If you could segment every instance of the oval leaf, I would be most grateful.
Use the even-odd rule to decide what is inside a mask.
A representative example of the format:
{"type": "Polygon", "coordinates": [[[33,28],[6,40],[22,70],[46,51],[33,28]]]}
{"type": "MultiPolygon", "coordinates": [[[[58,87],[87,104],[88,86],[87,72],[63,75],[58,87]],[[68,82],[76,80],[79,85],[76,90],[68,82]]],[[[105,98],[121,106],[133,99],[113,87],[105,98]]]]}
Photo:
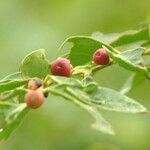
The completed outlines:
{"type": "Polygon", "coordinates": [[[44,49],[41,49],[37,50],[31,53],[25,57],[21,64],[20,70],[24,78],[25,77],[35,77],[42,78],[42,79],[46,77],[49,73],[50,75],[50,67],[49,62],[46,58],[45,54],[45,50],[44,49]]]}
{"type": "Polygon", "coordinates": [[[146,108],[139,103],[132,99],[122,94],[121,93],[114,90],[108,88],[98,87],[95,91],[91,93],[91,92],[89,93],[78,88],[71,87],[67,87],[67,90],[82,101],[82,102],[86,103],[90,105],[92,104],[97,107],[107,110],[114,111],[124,112],[131,113],[140,113],[147,112],[146,108]]]}

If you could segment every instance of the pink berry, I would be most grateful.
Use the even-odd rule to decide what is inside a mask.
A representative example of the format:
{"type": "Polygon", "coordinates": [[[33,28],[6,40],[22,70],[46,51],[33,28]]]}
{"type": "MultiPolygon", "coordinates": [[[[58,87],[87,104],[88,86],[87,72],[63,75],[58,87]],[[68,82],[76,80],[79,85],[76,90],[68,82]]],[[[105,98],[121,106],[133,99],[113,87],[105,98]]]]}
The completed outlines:
{"type": "Polygon", "coordinates": [[[69,60],[65,58],[57,58],[51,65],[51,71],[53,75],[62,76],[70,77],[72,72],[72,65],[71,65],[69,60]]]}
{"type": "Polygon", "coordinates": [[[43,91],[37,90],[31,90],[33,91],[29,91],[25,96],[25,101],[28,107],[31,108],[35,109],[39,107],[43,104],[45,98],[43,93],[41,92],[43,91]]]}
{"type": "Polygon", "coordinates": [[[105,49],[103,48],[101,48],[97,50],[96,51],[93,55],[93,60],[95,64],[100,65],[105,65],[109,63],[109,56],[105,49]]]}
{"type": "Polygon", "coordinates": [[[37,90],[38,88],[42,86],[42,84],[41,80],[35,79],[31,79],[28,83],[28,89],[33,90],[37,90]]]}

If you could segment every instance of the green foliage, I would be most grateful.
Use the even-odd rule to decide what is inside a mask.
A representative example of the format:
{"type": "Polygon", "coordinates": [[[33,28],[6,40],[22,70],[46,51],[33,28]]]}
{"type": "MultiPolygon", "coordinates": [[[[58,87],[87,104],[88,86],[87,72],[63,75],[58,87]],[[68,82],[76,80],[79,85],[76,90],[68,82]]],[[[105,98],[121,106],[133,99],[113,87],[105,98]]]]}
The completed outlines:
{"type": "Polygon", "coordinates": [[[127,93],[132,89],[135,87],[136,87],[140,84],[146,80],[146,79],[143,75],[143,74],[138,73],[135,73],[131,74],[131,75],[126,81],[122,87],[120,91],[122,94],[126,94],[127,93]]]}
{"type": "Polygon", "coordinates": [[[144,43],[148,41],[149,39],[149,29],[147,26],[146,28],[142,28],[144,29],[138,31],[134,30],[127,31],[125,32],[120,34],[120,35],[115,41],[111,42],[111,45],[114,47],[116,47],[131,43],[139,41],[144,41],[144,43]]]}
{"type": "Polygon", "coordinates": [[[0,84],[0,93],[12,90],[25,84],[26,82],[27,84],[27,80],[20,79],[22,80],[14,80],[6,81],[0,84]]]}
{"type": "Polygon", "coordinates": [[[105,48],[113,59],[117,63],[124,68],[131,71],[138,72],[142,73],[146,75],[149,75],[149,71],[148,71],[147,67],[143,66],[141,66],[141,64],[137,64],[137,62],[139,63],[141,58],[137,61],[137,56],[139,57],[141,53],[141,48],[138,48],[139,51],[135,50],[133,50],[135,52],[132,52],[132,50],[127,51],[123,52],[119,54],[115,54],[109,50],[109,49],[104,46],[105,48]],[[134,56],[133,54],[134,53],[134,56]]]}
{"type": "Polygon", "coordinates": [[[138,31],[132,31],[119,34],[101,35],[103,34],[93,34],[93,36],[76,36],[66,39],[58,51],[61,51],[66,43],[69,42],[73,43],[73,47],[70,49],[69,54],[66,55],[70,61],[73,66],[74,66],[72,76],[69,78],[51,75],[50,72],[50,64],[46,57],[44,50],[37,50],[26,56],[23,60],[20,67],[20,72],[15,73],[8,76],[1,80],[0,81],[0,113],[5,114],[5,122],[3,126],[0,130],[0,139],[7,139],[12,132],[21,122],[23,118],[29,110],[24,102],[24,96],[28,90],[27,85],[28,80],[35,77],[40,78],[47,85],[42,88],[43,92],[48,92],[54,95],[62,97],[74,103],[80,107],[88,112],[97,122],[91,126],[94,128],[105,133],[114,134],[113,128],[111,126],[102,116],[100,112],[101,110],[122,112],[131,113],[142,113],[147,112],[147,109],[141,104],[131,98],[127,97],[125,94],[145,80],[150,79],[150,71],[149,66],[146,66],[144,62],[144,55],[149,55],[147,46],[140,47],[135,42],[144,41],[144,43],[149,43],[149,29],[148,27],[138,31]],[[116,64],[116,63],[125,69],[132,71],[132,75],[122,87],[120,92],[109,88],[101,87],[97,82],[93,80],[93,73],[106,67],[116,64]],[[101,47],[105,48],[109,54],[111,58],[110,64],[103,66],[96,66],[92,61],[92,56],[95,51],[101,47]],[[132,44],[132,49],[125,50],[123,46],[128,44],[132,44]]]}
{"type": "Polygon", "coordinates": [[[81,89],[68,87],[67,90],[69,92],[77,98],[84,103],[88,103],[86,104],[90,105],[103,109],[113,111],[125,112],[132,113],[137,113],[146,112],[146,109],[141,105],[133,100],[122,94],[118,92],[108,88],[98,87],[97,90],[92,91],[94,92],[87,92],[83,89],[82,91],[81,89]]]}
{"type": "Polygon", "coordinates": [[[39,50],[37,50],[33,52],[24,58],[24,59],[21,64],[20,69],[21,72],[23,77],[25,78],[26,77],[31,77],[29,78],[34,77],[45,78],[47,74],[51,73],[50,72],[50,68],[49,61],[46,59],[45,54],[45,50],[41,49],[39,50]]]}
{"type": "Polygon", "coordinates": [[[25,103],[20,103],[22,104],[19,104],[14,107],[9,108],[4,114],[5,114],[5,123],[2,129],[1,128],[0,136],[0,140],[4,139],[4,140],[8,138],[8,137],[16,127],[18,127],[21,122],[28,111],[29,109],[27,108],[25,103]]]}
{"type": "Polygon", "coordinates": [[[125,45],[132,46],[128,44],[136,45],[135,44],[140,46],[143,45],[147,45],[149,42],[149,27],[145,27],[145,28],[135,31],[137,30],[132,30],[126,31],[122,33],[114,33],[103,35],[105,34],[97,32],[92,34],[92,37],[96,38],[98,40],[109,44],[114,47],[121,47],[119,46],[123,47],[125,45]]]}

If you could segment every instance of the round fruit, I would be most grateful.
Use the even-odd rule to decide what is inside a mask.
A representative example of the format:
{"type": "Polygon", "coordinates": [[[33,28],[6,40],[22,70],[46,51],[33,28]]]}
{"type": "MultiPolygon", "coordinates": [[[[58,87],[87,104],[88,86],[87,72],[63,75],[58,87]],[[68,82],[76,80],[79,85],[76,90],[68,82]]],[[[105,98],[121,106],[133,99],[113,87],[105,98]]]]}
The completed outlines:
{"type": "Polygon", "coordinates": [[[31,79],[28,83],[28,89],[33,90],[35,90],[42,86],[42,84],[41,80],[37,79],[31,79]]]}
{"type": "Polygon", "coordinates": [[[96,51],[93,55],[93,60],[95,64],[100,65],[105,65],[109,63],[109,56],[105,49],[103,48],[101,48],[97,50],[96,51]]]}
{"type": "Polygon", "coordinates": [[[35,109],[39,107],[43,104],[45,98],[43,93],[41,92],[43,91],[37,90],[32,90],[28,92],[25,96],[25,101],[28,107],[35,109]]]}
{"type": "Polygon", "coordinates": [[[71,65],[69,60],[65,58],[57,58],[51,65],[51,71],[53,75],[62,76],[70,77],[71,75],[72,69],[72,65],[71,65]]]}

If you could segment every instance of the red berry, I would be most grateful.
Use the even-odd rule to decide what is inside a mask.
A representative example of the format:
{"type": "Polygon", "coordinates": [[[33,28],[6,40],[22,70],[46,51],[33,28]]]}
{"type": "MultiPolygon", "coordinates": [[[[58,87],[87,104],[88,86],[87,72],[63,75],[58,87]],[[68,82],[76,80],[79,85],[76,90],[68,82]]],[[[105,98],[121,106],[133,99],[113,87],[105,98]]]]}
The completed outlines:
{"type": "Polygon", "coordinates": [[[103,48],[101,48],[97,50],[96,51],[93,55],[93,60],[95,64],[100,65],[105,65],[109,63],[109,56],[105,49],[103,48]]]}
{"type": "Polygon", "coordinates": [[[28,107],[35,109],[39,107],[43,104],[45,98],[43,93],[41,92],[43,91],[37,90],[31,90],[33,91],[29,91],[25,96],[25,101],[28,107]]]}
{"type": "Polygon", "coordinates": [[[65,58],[57,58],[51,65],[51,71],[53,75],[62,76],[66,76],[67,77],[71,76],[72,69],[72,65],[71,65],[69,60],[65,58]]]}
{"type": "Polygon", "coordinates": [[[31,90],[35,90],[42,86],[42,84],[41,80],[37,79],[33,79],[29,81],[28,84],[28,88],[31,90]]]}

